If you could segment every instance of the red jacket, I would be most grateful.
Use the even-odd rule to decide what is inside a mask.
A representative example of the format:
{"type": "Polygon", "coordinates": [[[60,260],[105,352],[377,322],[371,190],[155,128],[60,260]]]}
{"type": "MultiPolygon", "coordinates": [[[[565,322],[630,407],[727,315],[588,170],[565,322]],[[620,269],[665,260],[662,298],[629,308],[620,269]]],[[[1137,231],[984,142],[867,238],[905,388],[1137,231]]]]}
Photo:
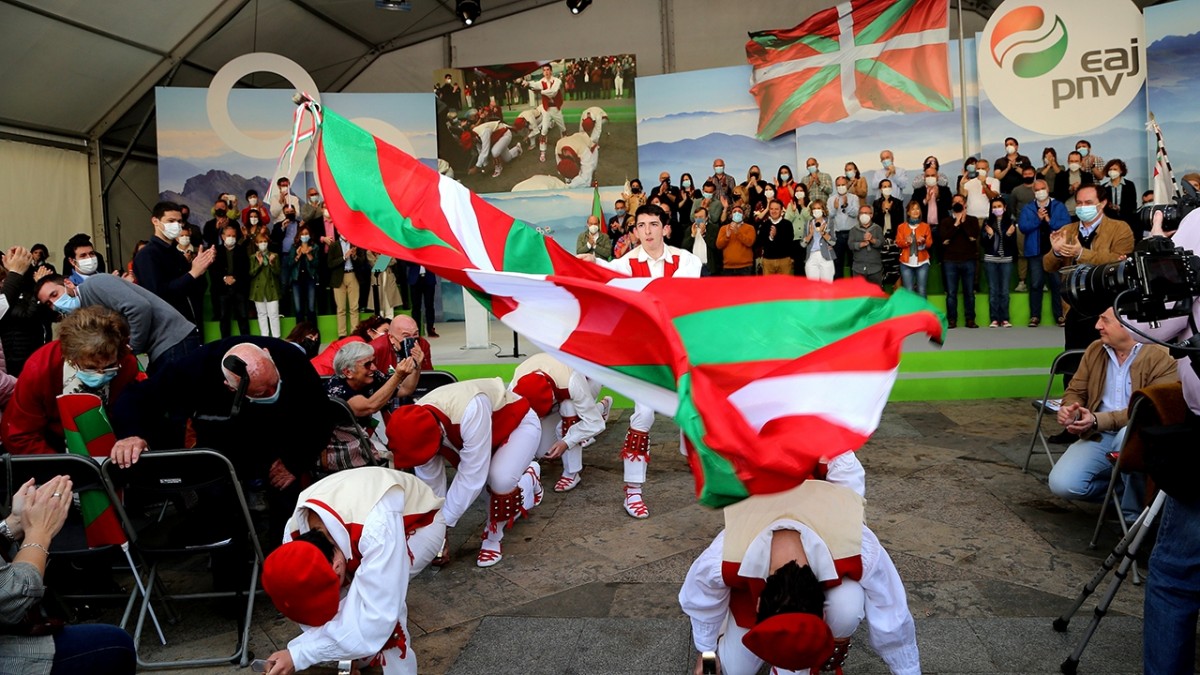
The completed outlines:
{"type": "MultiPolygon", "coordinates": [[[[56,400],[63,392],[63,359],[60,341],[54,340],[35,351],[28,360],[17,383],[15,391],[0,420],[0,435],[5,451],[15,454],[57,454],[65,451],[65,438],[56,400]]],[[[128,384],[142,377],[135,357],[128,354],[121,359],[119,375],[111,382],[108,406],[113,404],[128,384]]]]}
{"type": "MultiPolygon", "coordinates": [[[[361,337],[352,335],[338,340],[332,343],[324,350],[311,360],[312,365],[320,376],[325,377],[334,376],[333,362],[338,350],[343,346],[354,341],[364,341],[361,337]]],[[[386,373],[389,368],[396,366],[397,360],[388,335],[384,334],[376,338],[369,343],[375,351],[375,364],[380,371],[386,373]]],[[[418,343],[424,354],[424,358],[420,366],[421,370],[433,370],[430,346],[425,338],[418,338],[418,343]]]]}

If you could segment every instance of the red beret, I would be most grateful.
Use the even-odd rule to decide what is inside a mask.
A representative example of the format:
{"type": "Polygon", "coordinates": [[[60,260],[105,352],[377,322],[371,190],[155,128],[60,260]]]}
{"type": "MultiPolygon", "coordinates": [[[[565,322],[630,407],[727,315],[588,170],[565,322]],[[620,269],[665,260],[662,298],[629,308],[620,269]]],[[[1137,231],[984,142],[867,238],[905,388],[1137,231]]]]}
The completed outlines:
{"type": "Polygon", "coordinates": [[[558,172],[567,179],[572,179],[579,175],[580,168],[578,162],[574,161],[570,158],[564,157],[557,165],[558,172]]]}
{"type": "Polygon", "coordinates": [[[465,149],[469,149],[473,146],[474,142],[474,138],[472,132],[464,131],[461,135],[459,141],[461,146],[465,149]]]}
{"type": "Polygon", "coordinates": [[[590,117],[590,115],[581,121],[581,125],[584,131],[590,134],[595,127],[596,121],[590,117]]]}
{"type": "Polygon", "coordinates": [[[293,541],[279,547],[265,559],[262,575],[262,587],[282,614],[293,621],[308,626],[320,626],[328,622],[338,613],[340,582],[330,563],[315,545],[304,541],[293,541]]]}
{"type": "Polygon", "coordinates": [[[832,657],[834,650],[833,636],[828,626],[821,617],[806,613],[793,612],[775,615],[759,623],[743,637],[743,644],[754,654],[772,666],[789,670],[817,669],[832,657]]]}
{"type": "Polygon", "coordinates": [[[518,117],[514,122],[512,126],[515,130],[519,131],[525,128],[527,122],[524,117],[518,117]]]}
{"type": "Polygon", "coordinates": [[[405,469],[423,465],[437,453],[442,437],[442,430],[434,413],[421,404],[402,405],[392,413],[387,423],[388,448],[393,452],[393,462],[396,469],[405,469]]]}
{"type": "Polygon", "coordinates": [[[529,402],[530,406],[539,417],[544,417],[549,414],[555,402],[553,390],[547,376],[540,372],[534,372],[522,376],[515,384],[513,388],[514,392],[529,402]]]}

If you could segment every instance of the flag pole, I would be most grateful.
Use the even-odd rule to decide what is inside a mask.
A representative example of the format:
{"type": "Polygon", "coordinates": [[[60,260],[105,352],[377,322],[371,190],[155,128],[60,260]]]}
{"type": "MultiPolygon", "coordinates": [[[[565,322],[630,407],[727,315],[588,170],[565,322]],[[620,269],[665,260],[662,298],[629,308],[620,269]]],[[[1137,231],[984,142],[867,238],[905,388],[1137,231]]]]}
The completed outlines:
{"type": "Polygon", "coordinates": [[[957,0],[958,45],[960,92],[960,104],[962,136],[963,160],[970,156],[967,113],[965,64],[963,26],[963,19],[962,0],[957,0]]]}

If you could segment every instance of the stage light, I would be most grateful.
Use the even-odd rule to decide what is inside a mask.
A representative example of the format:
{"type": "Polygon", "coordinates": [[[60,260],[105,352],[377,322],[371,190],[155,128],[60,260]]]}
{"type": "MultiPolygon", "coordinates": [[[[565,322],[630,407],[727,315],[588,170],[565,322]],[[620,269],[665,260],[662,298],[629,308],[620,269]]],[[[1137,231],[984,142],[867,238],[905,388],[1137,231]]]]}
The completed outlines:
{"type": "Polygon", "coordinates": [[[572,14],[579,14],[585,10],[592,2],[592,0],[566,0],[567,5],[572,14]]]}
{"type": "Polygon", "coordinates": [[[375,0],[375,7],[378,9],[382,9],[396,11],[412,11],[412,5],[410,0],[375,0]]]}
{"type": "Polygon", "coordinates": [[[477,0],[457,0],[455,13],[465,26],[472,26],[478,19],[481,12],[480,2],[477,0]]]}

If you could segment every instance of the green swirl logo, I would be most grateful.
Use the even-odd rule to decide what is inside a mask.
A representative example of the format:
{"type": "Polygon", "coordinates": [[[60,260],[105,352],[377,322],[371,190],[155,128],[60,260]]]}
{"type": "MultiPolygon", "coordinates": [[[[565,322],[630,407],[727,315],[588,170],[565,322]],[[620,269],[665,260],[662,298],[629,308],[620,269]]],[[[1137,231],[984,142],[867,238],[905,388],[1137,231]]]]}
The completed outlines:
{"type": "Polygon", "coordinates": [[[1003,69],[1007,67],[1017,76],[1023,78],[1036,78],[1053,70],[1063,59],[1068,45],[1068,34],[1062,19],[1056,15],[1052,21],[1048,21],[1042,9],[1036,6],[1026,6],[1015,9],[1000,19],[992,33],[990,41],[991,55],[997,66],[1003,69]]]}

